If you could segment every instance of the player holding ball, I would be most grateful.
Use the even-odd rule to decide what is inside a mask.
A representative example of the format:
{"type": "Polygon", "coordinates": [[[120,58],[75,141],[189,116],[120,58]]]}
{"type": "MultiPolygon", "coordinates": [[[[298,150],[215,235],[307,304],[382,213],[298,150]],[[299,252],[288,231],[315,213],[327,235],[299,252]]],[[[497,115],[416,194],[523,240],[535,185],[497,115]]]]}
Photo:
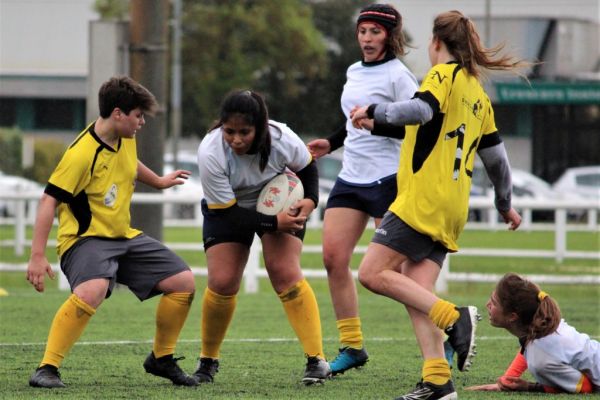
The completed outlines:
{"type": "Polygon", "coordinates": [[[302,382],[309,384],[323,382],[332,373],[324,357],[319,310],[314,292],[303,276],[300,266],[300,256],[307,218],[318,203],[318,170],[304,143],[291,129],[284,124],[269,120],[266,104],[259,94],[246,90],[232,92],[225,98],[221,107],[219,119],[200,144],[198,151],[199,170],[205,197],[202,202],[203,222],[203,239],[208,269],[208,284],[202,300],[201,344],[200,361],[195,375],[201,383],[212,382],[219,366],[220,349],[236,306],[236,298],[255,233],[261,238],[265,266],[274,289],[280,298],[289,321],[299,340],[307,357],[307,364],[302,382]],[[304,188],[304,198],[296,203],[293,209],[284,210],[275,215],[267,215],[256,211],[259,194],[264,185],[287,169],[296,173],[304,188]]]}

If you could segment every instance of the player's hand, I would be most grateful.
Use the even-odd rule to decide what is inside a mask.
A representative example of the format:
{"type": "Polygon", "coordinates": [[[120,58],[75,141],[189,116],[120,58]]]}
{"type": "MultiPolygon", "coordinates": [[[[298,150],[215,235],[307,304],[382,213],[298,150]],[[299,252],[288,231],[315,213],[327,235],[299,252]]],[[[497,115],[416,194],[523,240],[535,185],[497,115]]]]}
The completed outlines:
{"type": "Polygon", "coordinates": [[[366,130],[371,131],[374,129],[374,120],[372,119],[363,119],[359,121],[359,123],[361,128],[366,130]]]}
{"type": "Polygon", "coordinates": [[[466,387],[463,389],[470,391],[500,391],[499,385],[495,383],[493,384],[489,384],[479,385],[466,387]]]}
{"type": "Polygon", "coordinates": [[[303,229],[307,218],[304,216],[299,215],[297,216],[290,215],[289,210],[284,210],[277,214],[277,230],[280,231],[290,233],[294,233],[303,229]]]}
{"type": "Polygon", "coordinates": [[[330,142],[326,139],[316,139],[307,143],[307,147],[313,158],[317,159],[329,153],[331,149],[330,142]]]}
{"type": "Polygon", "coordinates": [[[185,170],[175,170],[161,177],[160,178],[160,189],[166,189],[176,185],[180,185],[184,183],[188,179],[192,172],[185,170]]]}
{"type": "Polygon", "coordinates": [[[520,215],[513,207],[509,210],[504,212],[500,212],[501,216],[502,216],[505,223],[510,224],[509,226],[509,230],[517,230],[520,225],[522,220],[520,215]]]}
{"type": "Polygon", "coordinates": [[[364,106],[360,107],[355,106],[351,111],[350,114],[351,120],[352,118],[352,123],[355,128],[360,129],[362,128],[361,121],[361,120],[368,119],[367,110],[368,110],[368,106],[364,106]]]}
{"type": "Polygon", "coordinates": [[[293,205],[289,209],[288,214],[292,216],[304,216],[307,220],[309,216],[316,207],[314,203],[311,199],[305,198],[298,201],[293,205]]]}
{"type": "Polygon", "coordinates": [[[45,276],[47,273],[50,279],[54,279],[55,275],[48,261],[45,256],[38,257],[32,256],[28,263],[27,272],[27,279],[33,286],[38,292],[44,292],[44,285],[45,276]]]}
{"type": "Polygon", "coordinates": [[[498,386],[501,391],[529,391],[530,382],[527,381],[518,377],[510,376],[501,376],[497,381],[498,386]]]}

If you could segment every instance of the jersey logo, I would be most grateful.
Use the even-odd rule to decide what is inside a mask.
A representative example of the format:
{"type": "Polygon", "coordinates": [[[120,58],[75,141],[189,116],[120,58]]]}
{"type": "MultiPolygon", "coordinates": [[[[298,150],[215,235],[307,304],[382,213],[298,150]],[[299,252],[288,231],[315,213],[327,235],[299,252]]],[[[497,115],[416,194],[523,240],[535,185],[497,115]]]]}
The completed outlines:
{"type": "Polygon", "coordinates": [[[437,79],[441,85],[442,81],[447,78],[446,76],[442,76],[438,71],[433,71],[432,74],[432,78],[437,78],[437,79]]]}
{"type": "Polygon", "coordinates": [[[105,195],[104,198],[104,205],[108,207],[112,207],[115,205],[118,192],[117,184],[113,184],[105,195]]]}

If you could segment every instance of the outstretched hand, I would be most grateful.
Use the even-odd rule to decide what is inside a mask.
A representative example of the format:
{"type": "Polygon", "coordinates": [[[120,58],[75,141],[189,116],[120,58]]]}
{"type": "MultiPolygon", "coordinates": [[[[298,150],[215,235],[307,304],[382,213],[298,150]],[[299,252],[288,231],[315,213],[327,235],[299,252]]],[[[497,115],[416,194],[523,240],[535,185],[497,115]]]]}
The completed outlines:
{"type": "Polygon", "coordinates": [[[313,158],[317,159],[329,153],[331,149],[331,143],[326,139],[316,139],[307,143],[307,147],[313,158]]]}
{"type": "Polygon", "coordinates": [[[183,184],[188,179],[192,172],[185,170],[175,170],[161,177],[160,178],[160,189],[166,189],[174,186],[183,184]]]}

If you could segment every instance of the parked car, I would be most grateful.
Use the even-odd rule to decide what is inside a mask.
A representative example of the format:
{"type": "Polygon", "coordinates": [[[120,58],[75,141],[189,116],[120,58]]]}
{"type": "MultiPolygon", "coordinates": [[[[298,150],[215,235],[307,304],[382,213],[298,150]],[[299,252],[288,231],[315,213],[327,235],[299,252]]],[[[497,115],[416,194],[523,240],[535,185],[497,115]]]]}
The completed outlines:
{"type": "MultiPolygon", "coordinates": [[[[203,191],[199,176],[197,161],[197,156],[195,152],[185,151],[180,151],[177,157],[177,169],[183,169],[192,172],[189,178],[184,184],[175,186],[165,190],[165,193],[180,193],[192,197],[203,197],[203,191]]],[[[190,203],[191,204],[181,203],[168,203],[163,206],[164,218],[184,219],[195,218],[195,214],[196,204],[190,203]]],[[[164,156],[164,173],[168,173],[174,170],[173,157],[172,153],[166,153],[164,156]]]]}
{"type": "MultiPolygon", "coordinates": [[[[19,191],[39,191],[41,195],[43,189],[42,185],[32,180],[23,177],[10,175],[6,175],[0,171],[0,187],[4,193],[13,193],[19,191]]],[[[0,216],[9,217],[15,216],[16,210],[16,206],[14,201],[0,199],[0,216]]]]}
{"type": "Polygon", "coordinates": [[[600,165],[596,166],[575,167],[566,169],[564,173],[559,178],[552,186],[555,190],[565,193],[575,193],[580,195],[585,198],[600,200],[600,165]]]}

